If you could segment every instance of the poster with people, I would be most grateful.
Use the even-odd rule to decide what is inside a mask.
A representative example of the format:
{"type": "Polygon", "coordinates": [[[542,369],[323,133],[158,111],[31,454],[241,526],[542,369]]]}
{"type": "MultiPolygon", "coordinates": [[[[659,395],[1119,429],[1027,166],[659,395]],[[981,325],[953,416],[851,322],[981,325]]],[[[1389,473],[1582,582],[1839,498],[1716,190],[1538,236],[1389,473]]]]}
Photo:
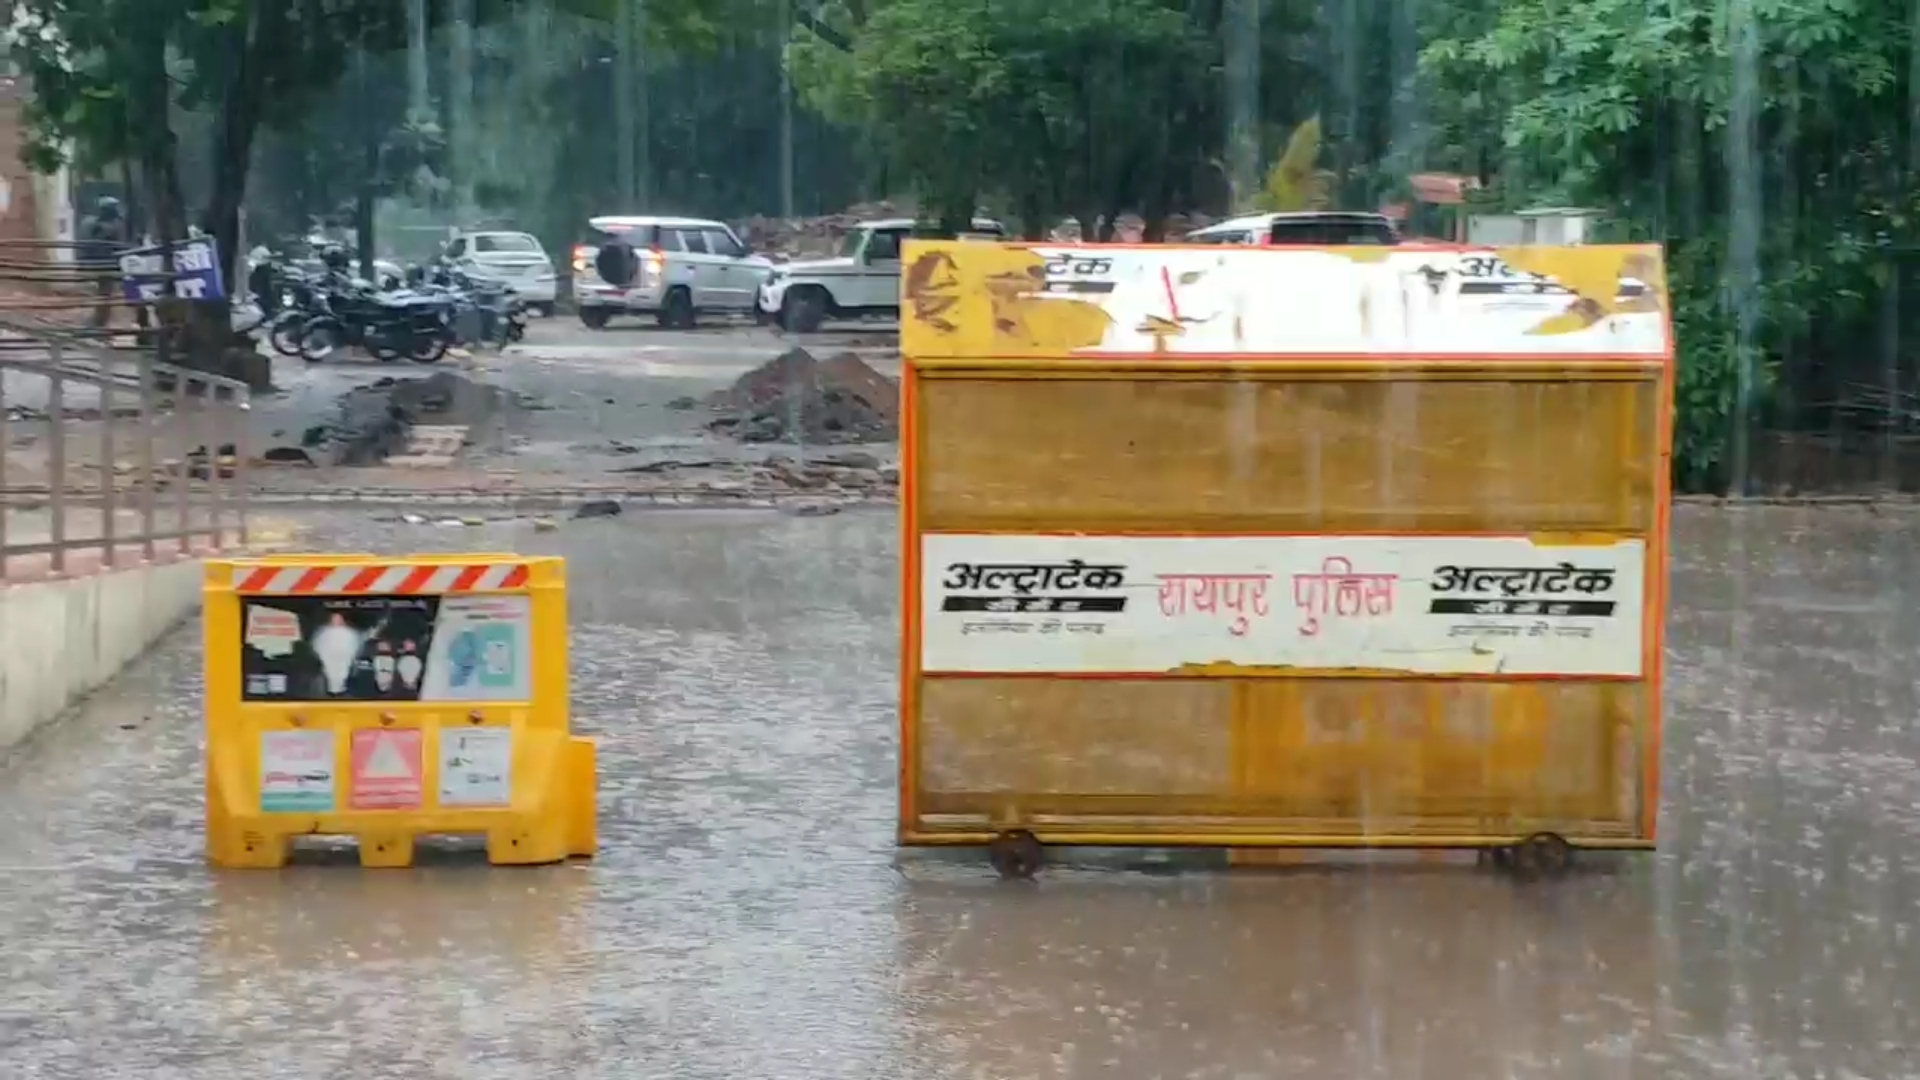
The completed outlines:
{"type": "Polygon", "coordinates": [[[271,702],[376,701],[522,701],[530,699],[530,603],[526,596],[477,594],[440,596],[295,596],[251,597],[243,599],[242,699],[271,702]]]}

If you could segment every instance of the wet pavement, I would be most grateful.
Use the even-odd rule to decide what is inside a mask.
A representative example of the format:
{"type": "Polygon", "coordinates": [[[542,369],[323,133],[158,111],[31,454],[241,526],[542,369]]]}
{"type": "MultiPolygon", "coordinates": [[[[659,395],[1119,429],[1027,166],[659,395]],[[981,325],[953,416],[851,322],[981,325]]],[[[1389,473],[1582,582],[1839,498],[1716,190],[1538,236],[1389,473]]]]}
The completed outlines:
{"type": "MultiPolygon", "coordinates": [[[[897,379],[901,367],[894,336],[884,327],[842,327],[813,335],[787,336],[745,323],[669,331],[638,325],[591,332],[568,316],[533,321],[525,343],[428,366],[360,360],[314,364],[282,357],[274,358],[276,392],[257,400],[250,417],[252,450],[298,446],[308,429],[335,422],[340,395],[383,379],[419,379],[444,369],[500,390],[512,404],[500,416],[456,415],[435,418],[437,422],[475,426],[457,479],[402,469],[376,476],[267,469],[256,479],[276,491],[315,482],[336,486],[406,484],[472,486],[472,472],[483,469],[524,478],[531,487],[548,487],[570,482],[614,483],[633,479],[628,472],[670,463],[713,465],[758,462],[777,454],[800,460],[847,449],[843,446],[806,446],[788,442],[746,444],[712,434],[708,397],[787,349],[800,345],[821,358],[850,351],[879,371],[897,379]]],[[[892,462],[895,448],[887,444],[863,447],[892,462]]]]}
{"type": "Polygon", "coordinates": [[[196,635],[183,630],[73,717],[0,764],[1,1076],[52,1078],[398,1077],[960,1078],[1903,1078],[1920,1071],[1920,742],[1913,657],[1920,630],[1909,582],[1920,572],[1919,515],[1848,510],[1684,508],[1678,516],[1662,852],[1604,862],[1564,881],[1521,887],[1465,866],[1345,865],[1260,873],[1144,873],[1091,864],[1049,870],[1037,885],[999,883],[977,858],[897,856],[894,847],[896,589],[893,516],[666,513],[570,523],[554,534],[511,523],[458,531],[319,516],[309,546],[367,550],[515,550],[566,554],[573,579],[576,726],[602,738],[602,856],[590,865],[497,870],[456,852],[413,871],[361,871],[346,853],[279,873],[212,873],[201,864],[196,635]]]}

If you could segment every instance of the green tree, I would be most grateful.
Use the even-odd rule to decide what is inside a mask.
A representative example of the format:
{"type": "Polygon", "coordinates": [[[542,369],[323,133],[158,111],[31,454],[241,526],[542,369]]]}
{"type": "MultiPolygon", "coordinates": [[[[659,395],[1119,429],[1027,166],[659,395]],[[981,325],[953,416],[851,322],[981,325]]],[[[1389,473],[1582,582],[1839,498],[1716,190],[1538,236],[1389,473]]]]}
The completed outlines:
{"type": "MultiPolygon", "coordinates": [[[[33,87],[25,155],[31,164],[48,168],[75,152],[94,162],[124,155],[138,165],[154,232],[162,242],[183,239],[190,216],[217,240],[231,281],[238,263],[239,212],[246,196],[256,140],[267,123],[291,123],[325,90],[339,84],[355,54],[399,51],[407,44],[406,5],[388,0],[17,0],[12,32],[33,87]],[[215,118],[210,190],[200,213],[191,215],[181,192],[174,109],[209,111],[215,118]]],[[[730,13],[751,6],[754,0],[706,0],[702,4],[667,6],[648,25],[658,40],[696,46],[714,41],[730,13]]],[[[225,304],[207,304],[162,314],[186,322],[191,352],[200,363],[215,364],[226,343],[229,315],[225,304]]],[[[621,0],[547,0],[558,10],[606,19],[621,0]]],[[[501,19],[515,9],[510,0],[480,0],[474,9],[477,22],[501,19]]]]}
{"type": "Polygon", "coordinates": [[[1518,0],[1493,7],[1443,9],[1434,17],[1422,59],[1423,98],[1435,104],[1434,166],[1477,173],[1508,206],[1568,203],[1602,207],[1621,238],[1664,241],[1670,251],[1681,362],[1676,471],[1688,487],[1718,487],[1740,479],[1744,431],[1763,415],[1788,420],[1813,399],[1840,393],[1848,377],[1908,378],[1895,367],[1873,373],[1854,358],[1889,363],[1879,342],[1897,337],[1898,254],[1920,241],[1913,162],[1920,153],[1907,115],[1909,60],[1916,45],[1905,6],[1886,0],[1797,0],[1754,6],[1746,21],[1728,16],[1744,7],[1684,0],[1653,9],[1625,1],[1518,0]]]}
{"type": "Polygon", "coordinates": [[[869,0],[829,7],[811,18],[789,53],[804,98],[834,119],[872,132],[897,179],[916,190],[945,225],[956,227],[982,200],[1003,202],[1035,233],[1046,218],[1068,212],[1087,225],[1137,205],[1153,219],[1219,178],[1209,175],[1221,141],[1217,95],[1212,91],[1219,45],[1206,18],[1162,0],[1090,0],[1070,5],[1024,0],[869,0]]]}
{"type": "MultiPolygon", "coordinates": [[[[307,0],[299,5],[249,0],[20,0],[15,34],[41,46],[23,50],[34,95],[28,117],[28,159],[35,164],[49,165],[73,148],[94,158],[123,152],[138,165],[154,232],[162,242],[181,239],[192,216],[219,244],[227,282],[236,281],[240,208],[245,196],[255,140],[266,117],[299,107],[313,90],[337,78],[346,54],[340,43],[374,30],[404,34],[388,6],[366,0],[359,11],[307,0]],[[172,116],[175,107],[207,110],[216,117],[209,195],[199,214],[191,214],[181,193],[178,151],[172,116]]],[[[219,366],[227,345],[229,314],[225,303],[192,305],[184,311],[163,304],[163,319],[184,324],[190,357],[205,367],[219,366]]]]}

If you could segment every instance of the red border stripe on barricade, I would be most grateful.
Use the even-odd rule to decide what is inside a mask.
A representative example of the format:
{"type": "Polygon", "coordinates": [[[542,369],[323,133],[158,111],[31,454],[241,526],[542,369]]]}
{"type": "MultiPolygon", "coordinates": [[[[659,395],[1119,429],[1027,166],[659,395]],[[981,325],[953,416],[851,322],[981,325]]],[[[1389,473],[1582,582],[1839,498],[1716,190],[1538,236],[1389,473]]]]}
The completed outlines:
{"type": "Polygon", "coordinates": [[[325,595],[350,594],[401,595],[491,591],[524,588],[530,576],[527,565],[514,563],[428,565],[358,564],[331,567],[286,565],[262,567],[239,566],[234,569],[233,587],[236,592],[271,595],[325,595]]]}

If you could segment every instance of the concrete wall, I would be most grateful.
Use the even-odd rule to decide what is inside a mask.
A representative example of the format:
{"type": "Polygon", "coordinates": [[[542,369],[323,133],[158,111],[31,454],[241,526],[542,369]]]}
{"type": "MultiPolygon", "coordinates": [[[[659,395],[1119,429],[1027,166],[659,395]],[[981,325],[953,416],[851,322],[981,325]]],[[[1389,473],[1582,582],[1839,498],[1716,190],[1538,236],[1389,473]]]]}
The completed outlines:
{"type": "Polygon", "coordinates": [[[36,200],[37,192],[33,174],[20,159],[20,151],[25,142],[22,111],[27,92],[24,79],[0,66],[0,238],[15,240],[40,240],[41,214],[36,200]]]}
{"type": "Polygon", "coordinates": [[[203,575],[200,561],[183,561],[68,579],[0,586],[0,753],[105,683],[168,631],[198,609],[203,575]]]}

